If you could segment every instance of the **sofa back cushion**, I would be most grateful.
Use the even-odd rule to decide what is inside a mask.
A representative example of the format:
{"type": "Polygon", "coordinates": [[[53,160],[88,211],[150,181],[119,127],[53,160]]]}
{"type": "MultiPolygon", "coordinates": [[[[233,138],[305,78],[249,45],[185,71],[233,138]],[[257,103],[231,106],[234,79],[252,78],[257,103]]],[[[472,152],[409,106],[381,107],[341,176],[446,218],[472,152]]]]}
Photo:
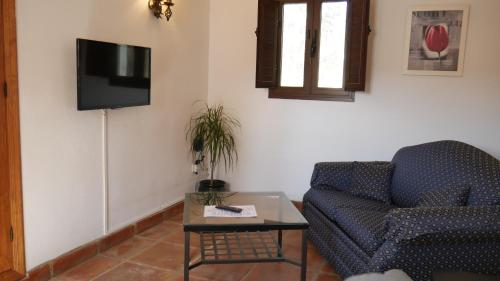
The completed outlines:
{"type": "Polygon", "coordinates": [[[391,189],[392,200],[395,205],[403,207],[413,207],[417,206],[422,193],[450,186],[470,186],[468,205],[500,205],[500,162],[490,155],[470,145],[455,141],[440,141],[403,148],[396,153],[392,162],[395,165],[391,189]]]}
{"type": "Polygon", "coordinates": [[[352,174],[352,186],[346,191],[355,196],[380,201],[387,204],[391,204],[391,194],[390,196],[391,181],[393,170],[393,164],[386,162],[354,162],[352,174]]]}
{"type": "Polygon", "coordinates": [[[313,172],[310,183],[311,187],[315,188],[330,189],[338,190],[343,191],[347,189],[351,186],[352,170],[354,165],[353,162],[323,162],[315,164],[313,172]]]}

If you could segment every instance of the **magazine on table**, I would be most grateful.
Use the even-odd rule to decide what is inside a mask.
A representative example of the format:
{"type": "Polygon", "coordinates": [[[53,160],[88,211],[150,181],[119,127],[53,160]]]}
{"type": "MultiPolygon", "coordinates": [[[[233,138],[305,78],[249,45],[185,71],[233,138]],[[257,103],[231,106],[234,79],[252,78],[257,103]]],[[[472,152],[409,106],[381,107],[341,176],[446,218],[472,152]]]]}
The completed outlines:
{"type": "Polygon", "coordinates": [[[242,209],[242,212],[240,213],[233,212],[215,208],[217,207],[213,205],[211,206],[204,206],[204,217],[237,218],[248,218],[257,217],[257,213],[256,210],[255,205],[246,205],[230,206],[242,209]]]}

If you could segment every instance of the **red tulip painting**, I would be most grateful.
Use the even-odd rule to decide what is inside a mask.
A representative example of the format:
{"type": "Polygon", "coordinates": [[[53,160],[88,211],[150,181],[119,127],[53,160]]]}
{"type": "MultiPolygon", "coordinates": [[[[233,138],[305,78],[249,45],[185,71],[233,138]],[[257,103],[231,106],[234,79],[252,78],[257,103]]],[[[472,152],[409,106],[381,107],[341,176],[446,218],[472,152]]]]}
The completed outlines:
{"type": "Polygon", "coordinates": [[[430,51],[437,52],[440,64],[441,66],[441,54],[449,45],[449,36],[446,26],[442,25],[432,25],[428,26],[425,35],[425,42],[427,46],[430,51]]]}
{"type": "Polygon", "coordinates": [[[469,5],[445,4],[447,5],[427,5],[429,6],[418,5],[410,7],[408,17],[403,74],[413,75],[462,76],[463,70],[468,21],[469,17],[469,5]]]}

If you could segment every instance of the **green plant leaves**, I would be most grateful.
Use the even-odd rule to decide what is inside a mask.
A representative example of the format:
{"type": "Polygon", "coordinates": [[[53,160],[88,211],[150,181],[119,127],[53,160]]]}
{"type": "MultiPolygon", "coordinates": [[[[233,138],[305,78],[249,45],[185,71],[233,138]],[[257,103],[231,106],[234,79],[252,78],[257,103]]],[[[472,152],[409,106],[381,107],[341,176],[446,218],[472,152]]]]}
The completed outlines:
{"type": "Polygon", "coordinates": [[[234,129],[241,127],[240,122],[225,112],[222,105],[209,106],[205,104],[204,108],[199,111],[196,115],[192,117],[187,128],[186,139],[190,142],[191,152],[196,153],[194,149],[196,142],[203,140],[202,154],[205,151],[209,153],[211,169],[211,180],[213,180],[213,175],[216,167],[223,161],[226,172],[233,167],[238,157],[234,135],[234,129]]]}

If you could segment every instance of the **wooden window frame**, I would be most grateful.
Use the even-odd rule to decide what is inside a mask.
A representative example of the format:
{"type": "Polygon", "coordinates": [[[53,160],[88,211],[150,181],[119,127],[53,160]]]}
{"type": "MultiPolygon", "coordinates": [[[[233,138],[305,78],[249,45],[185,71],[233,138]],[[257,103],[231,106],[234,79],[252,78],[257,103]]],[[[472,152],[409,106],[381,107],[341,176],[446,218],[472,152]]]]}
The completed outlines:
{"type": "Polygon", "coordinates": [[[354,101],[356,91],[364,91],[366,66],[367,41],[370,30],[368,25],[369,7],[369,0],[259,0],[259,15],[257,32],[257,67],[256,88],[269,88],[269,98],[339,101],[354,101]],[[344,63],[344,89],[322,88],[318,87],[319,57],[321,42],[321,7],[323,2],[347,2],[345,58],[344,63]],[[283,5],[291,3],[308,3],[305,50],[304,59],[304,87],[280,87],[281,66],[283,5]],[[313,37],[315,37],[317,49],[314,56],[310,55],[313,37]],[[265,81],[260,78],[267,77],[265,81]]]}

